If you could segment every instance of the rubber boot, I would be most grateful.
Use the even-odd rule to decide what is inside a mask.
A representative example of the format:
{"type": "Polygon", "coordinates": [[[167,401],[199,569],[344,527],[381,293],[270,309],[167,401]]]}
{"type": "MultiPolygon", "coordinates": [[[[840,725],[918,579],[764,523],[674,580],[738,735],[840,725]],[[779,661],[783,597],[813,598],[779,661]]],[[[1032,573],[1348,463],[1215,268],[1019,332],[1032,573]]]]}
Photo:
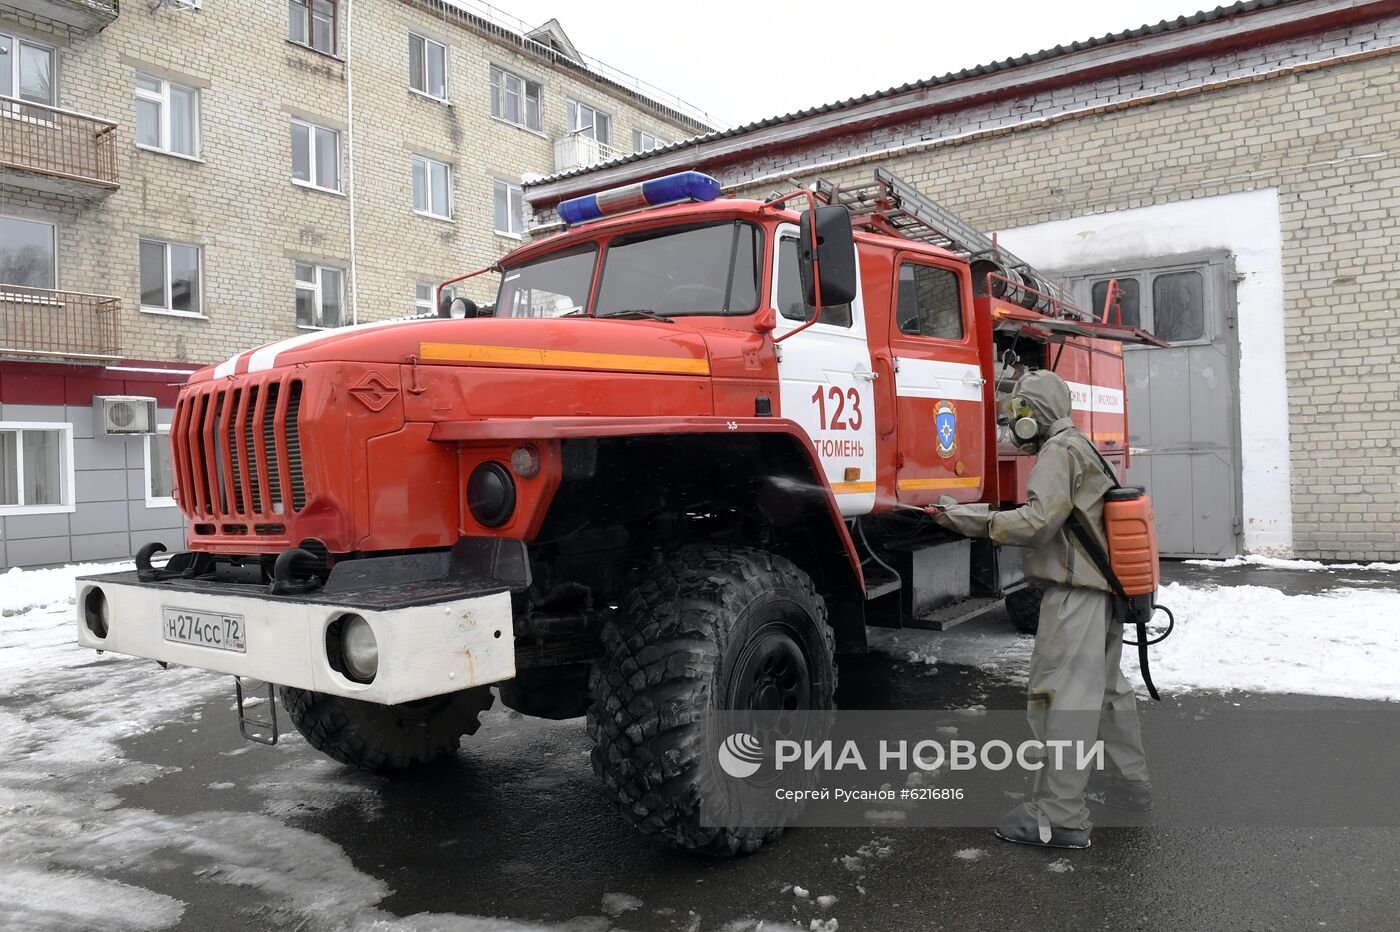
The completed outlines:
{"type": "Polygon", "coordinates": [[[1119,777],[1095,775],[1090,780],[1085,793],[1085,798],[1105,806],[1132,812],[1146,812],[1153,808],[1151,783],[1146,781],[1131,781],[1119,777]]]}
{"type": "Polygon", "coordinates": [[[1053,826],[1021,807],[1017,807],[1005,816],[995,829],[996,836],[1005,841],[1033,846],[1072,849],[1084,849],[1090,847],[1090,828],[1077,829],[1053,826]]]}

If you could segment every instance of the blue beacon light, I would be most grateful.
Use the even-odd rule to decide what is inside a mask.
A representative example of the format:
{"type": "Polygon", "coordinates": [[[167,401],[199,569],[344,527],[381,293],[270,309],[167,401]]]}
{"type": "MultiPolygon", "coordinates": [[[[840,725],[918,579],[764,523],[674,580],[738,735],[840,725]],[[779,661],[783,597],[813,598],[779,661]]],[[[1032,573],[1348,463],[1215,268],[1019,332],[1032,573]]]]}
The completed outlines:
{"type": "Polygon", "coordinates": [[[721,189],[720,183],[712,177],[696,171],[686,171],[598,193],[586,195],[561,202],[558,208],[560,219],[566,224],[572,226],[648,207],[662,206],[686,200],[708,202],[718,197],[721,189]]]}

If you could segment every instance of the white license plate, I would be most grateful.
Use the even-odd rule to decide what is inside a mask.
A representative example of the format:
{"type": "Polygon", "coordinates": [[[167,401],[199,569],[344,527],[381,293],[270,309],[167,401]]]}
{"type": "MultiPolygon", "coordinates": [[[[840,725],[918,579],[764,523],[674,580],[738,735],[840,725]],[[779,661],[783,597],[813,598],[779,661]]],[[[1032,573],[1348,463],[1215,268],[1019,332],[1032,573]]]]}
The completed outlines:
{"type": "Polygon", "coordinates": [[[242,616],[205,611],[198,611],[163,606],[163,635],[167,641],[242,653],[246,653],[245,622],[242,616]]]}

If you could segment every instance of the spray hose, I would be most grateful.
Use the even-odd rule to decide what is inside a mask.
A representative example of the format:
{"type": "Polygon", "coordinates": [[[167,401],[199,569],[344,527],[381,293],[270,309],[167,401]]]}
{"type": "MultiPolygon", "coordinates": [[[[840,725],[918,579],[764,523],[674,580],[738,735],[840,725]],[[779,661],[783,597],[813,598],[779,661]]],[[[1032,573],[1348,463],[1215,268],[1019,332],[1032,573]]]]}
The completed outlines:
{"type": "Polygon", "coordinates": [[[1136,640],[1123,639],[1123,643],[1137,647],[1140,671],[1149,694],[1153,700],[1160,701],[1160,696],[1151,677],[1147,647],[1164,641],[1174,628],[1174,615],[1168,608],[1155,604],[1155,593],[1133,596],[1128,595],[1104,552],[1075,514],[1071,514],[1065,525],[1077,539],[1111,587],[1118,609],[1124,617],[1124,624],[1135,627],[1136,640]],[[1147,624],[1159,609],[1168,615],[1168,627],[1159,635],[1149,638],[1147,624]]]}

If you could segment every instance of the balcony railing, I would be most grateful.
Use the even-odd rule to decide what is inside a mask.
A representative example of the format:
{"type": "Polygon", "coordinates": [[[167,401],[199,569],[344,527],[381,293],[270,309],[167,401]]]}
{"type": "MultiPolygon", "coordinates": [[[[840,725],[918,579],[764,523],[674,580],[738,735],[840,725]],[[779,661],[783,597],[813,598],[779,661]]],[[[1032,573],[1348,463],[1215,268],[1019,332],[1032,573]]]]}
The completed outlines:
{"type": "Polygon", "coordinates": [[[31,14],[37,18],[66,26],[72,31],[82,35],[98,32],[115,21],[119,13],[119,0],[8,0],[8,4],[31,14]]]}
{"type": "Polygon", "coordinates": [[[121,302],[118,297],[0,284],[0,354],[73,358],[120,358],[123,354],[121,331],[121,302]]]}
{"type": "Polygon", "coordinates": [[[70,111],[8,97],[0,97],[0,172],[5,183],[32,189],[90,197],[103,195],[118,188],[116,124],[70,111]]]}
{"type": "Polygon", "coordinates": [[[621,150],[576,132],[555,140],[555,170],[559,172],[598,164],[626,154],[625,150],[621,150]]]}

